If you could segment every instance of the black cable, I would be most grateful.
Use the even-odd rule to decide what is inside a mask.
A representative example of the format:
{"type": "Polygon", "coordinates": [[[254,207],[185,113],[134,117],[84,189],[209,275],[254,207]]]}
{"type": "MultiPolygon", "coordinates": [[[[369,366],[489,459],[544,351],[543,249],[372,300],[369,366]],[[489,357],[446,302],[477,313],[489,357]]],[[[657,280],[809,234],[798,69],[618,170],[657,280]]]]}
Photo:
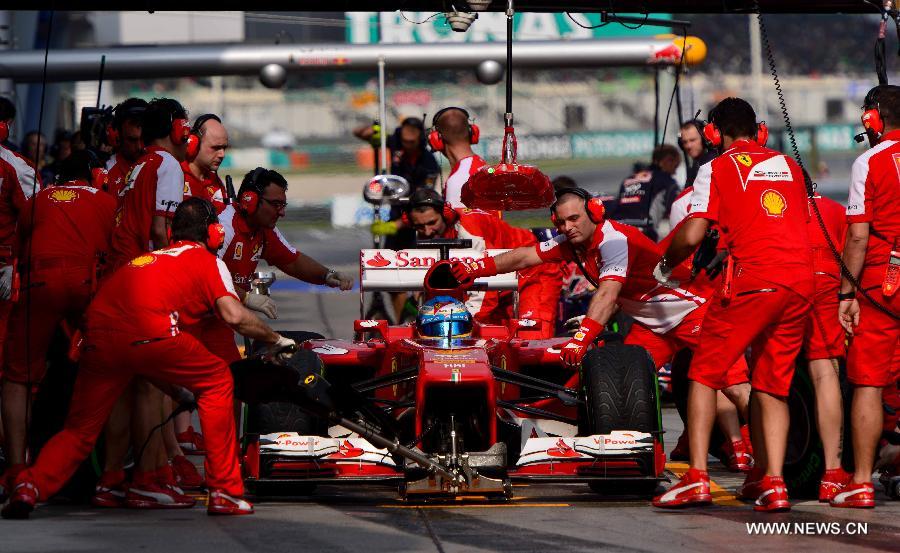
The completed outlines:
{"type": "Polygon", "coordinates": [[[778,100],[794,158],[802,170],[805,184],[812,209],[827,244],[834,258],[838,262],[842,275],[855,287],[857,291],[877,309],[891,318],[900,321],[900,316],[873,298],[860,284],[857,278],[848,270],[829,233],[817,204],[813,199],[817,185],[812,179],[805,167],[799,150],[784,96],[782,87],[777,73],[774,56],[762,15],[757,1],[756,8],[762,42],[765,48],[771,74],[772,74],[778,100]]]}
{"type": "Polygon", "coordinates": [[[599,28],[604,27],[610,24],[610,21],[600,23],[600,24],[591,26],[587,25],[584,25],[579,22],[572,16],[570,12],[565,12],[568,18],[578,26],[585,29],[595,29],[599,28]]]}
{"type": "Polygon", "coordinates": [[[660,96],[659,69],[654,67],[654,142],[654,147],[660,144],[659,137],[659,116],[660,96]]]}
{"type": "Polygon", "coordinates": [[[672,93],[670,98],[662,133],[662,138],[661,142],[665,141],[667,131],[667,127],[674,100],[678,96],[679,125],[681,120],[681,105],[679,91],[679,83],[681,71],[683,70],[683,66],[687,45],[686,39],[687,37],[687,29],[685,26],[681,55],[679,62],[675,67],[674,82],[672,93]]]}
{"type": "MultiPolygon", "coordinates": [[[[512,53],[513,31],[513,17],[510,13],[507,18],[507,68],[506,91],[506,114],[512,114],[512,53]]],[[[509,121],[504,122],[508,125],[509,121]]]]}
{"type": "MultiPolygon", "coordinates": [[[[25,442],[27,447],[30,426],[29,421],[32,399],[32,379],[30,358],[31,287],[31,278],[32,244],[31,235],[35,226],[36,208],[37,203],[34,199],[39,190],[38,185],[40,178],[40,159],[35,159],[34,176],[31,193],[31,221],[26,242],[25,262],[26,268],[22,286],[26,292],[25,297],[25,338],[24,342],[27,372],[26,383],[25,420],[25,442]]],[[[52,33],[52,29],[54,10],[49,10],[41,86],[41,93],[36,150],[38,158],[40,154],[41,137],[47,82],[48,59],[52,33]]]]}

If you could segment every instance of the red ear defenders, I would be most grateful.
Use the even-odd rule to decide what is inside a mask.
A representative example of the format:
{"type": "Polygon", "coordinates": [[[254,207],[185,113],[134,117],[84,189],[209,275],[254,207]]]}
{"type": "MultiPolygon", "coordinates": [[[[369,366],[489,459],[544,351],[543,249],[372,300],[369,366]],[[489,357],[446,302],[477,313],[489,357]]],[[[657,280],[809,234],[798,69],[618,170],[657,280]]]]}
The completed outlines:
{"type": "Polygon", "coordinates": [[[556,208],[559,201],[562,196],[568,194],[576,195],[584,200],[584,207],[589,219],[596,224],[600,224],[604,221],[605,209],[601,200],[592,196],[589,192],[580,188],[567,188],[559,191],[556,195],[557,199],[550,207],[551,217],[551,221],[555,227],[561,227],[565,223],[556,216],[556,208]]]}
{"type": "Polygon", "coordinates": [[[9,136],[9,126],[7,121],[0,121],[0,142],[6,141],[9,136]]]}
{"type": "Polygon", "coordinates": [[[107,184],[108,173],[106,169],[101,167],[91,168],[91,186],[97,189],[102,190],[107,190],[108,187],[107,184]]]}
{"type": "Polygon", "coordinates": [[[466,117],[468,121],[468,131],[470,144],[478,144],[480,136],[480,128],[474,123],[473,123],[469,114],[464,108],[450,106],[442,109],[435,113],[432,119],[432,125],[427,137],[428,143],[434,151],[442,152],[445,147],[442,136],[437,128],[437,122],[443,114],[450,110],[457,110],[462,112],[466,117]]]}
{"type": "Polygon", "coordinates": [[[186,143],[187,145],[186,158],[188,162],[193,161],[199,153],[201,138],[201,131],[204,124],[210,120],[214,120],[221,123],[221,119],[216,114],[205,114],[198,117],[191,128],[186,143]]]}
{"type": "Polygon", "coordinates": [[[240,209],[248,215],[254,214],[258,208],[261,192],[258,181],[261,175],[267,171],[265,168],[258,167],[246,175],[240,187],[238,200],[240,209]]]}
{"type": "MultiPolygon", "coordinates": [[[[208,217],[207,221],[213,221],[208,224],[207,229],[207,238],[205,244],[208,248],[217,251],[223,246],[225,239],[225,227],[219,222],[213,206],[209,201],[203,200],[203,203],[207,211],[208,217]]],[[[167,237],[171,243],[171,227],[167,227],[167,237]]]]}
{"type": "Polygon", "coordinates": [[[877,107],[872,108],[864,111],[861,117],[861,121],[866,131],[872,131],[878,138],[884,133],[884,122],[877,107]]]}
{"type": "Polygon", "coordinates": [[[191,127],[189,121],[184,118],[176,118],[172,120],[172,126],[169,137],[174,145],[183,145],[187,143],[191,134],[191,127]]]}
{"type": "MultiPolygon", "coordinates": [[[[719,148],[722,144],[722,136],[720,131],[714,123],[710,122],[703,127],[702,134],[707,143],[712,147],[719,148]]],[[[758,145],[763,146],[767,143],[769,132],[765,122],[759,122],[757,128],[756,141],[758,145]]]]}

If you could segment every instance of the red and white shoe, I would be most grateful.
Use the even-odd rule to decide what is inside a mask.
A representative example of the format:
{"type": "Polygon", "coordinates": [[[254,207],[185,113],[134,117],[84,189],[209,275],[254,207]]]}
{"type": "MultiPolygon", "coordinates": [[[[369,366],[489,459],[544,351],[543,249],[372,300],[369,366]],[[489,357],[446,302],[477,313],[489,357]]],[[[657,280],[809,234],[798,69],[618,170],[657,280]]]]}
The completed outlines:
{"type": "Polygon", "coordinates": [[[0,473],[0,503],[3,503],[11,493],[15,485],[16,478],[20,473],[28,468],[27,464],[22,463],[10,465],[3,473],[0,473]]]}
{"type": "Polygon", "coordinates": [[[39,494],[37,488],[30,482],[18,482],[10,494],[10,499],[0,512],[0,516],[5,519],[27,519],[34,509],[38,499],[39,494]]]}
{"type": "Polygon", "coordinates": [[[820,483],[818,497],[818,502],[828,503],[850,482],[852,475],[848,473],[842,468],[827,470],[824,474],[820,483]]]}
{"type": "Polygon", "coordinates": [[[168,509],[191,508],[196,504],[196,500],[179,492],[177,487],[152,483],[139,484],[132,484],[127,491],[124,504],[126,508],[141,509],[168,509]]]}
{"type": "Polygon", "coordinates": [[[745,448],[748,454],[752,456],[754,455],[752,443],[750,435],[750,429],[748,424],[745,424],[740,427],[740,431],[743,439],[745,448]]]}
{"type": "Polygon", "coordinates": [[[788,497],[787,489],[782,477],[770,476],[765,476],[759,484],[760,492],[754,504],[754,511],[763,512],[780,512],[789,511],[791,507],[788,497]]]}
{"type": "Polygon", "coordinates": [[[91,504],[96,507],[105,508],[120,508],[124,507],[128,488],[126,483],[121,483],[117,485],[107,486],[98,483],[95,487],[95,492],[91,499],[91,504]]]}
{"type": "Polygon", "coordinates": [[[738,492],[737,498],[742,499],[755,501],[759,496],[761,492],[761,487],[762,481],[765,475],[765,471],[755,467],[748,472],[742,485],[738,492]]]}
{"type": "Polygon", "coordinates": [[[831,499],[830,504],[833,507],[848,508],[875,508],[874,489],[872,482],[858,483],[851,481],[838,493],[831,499]]]}
{"type": "Polygon", "coordinates": [[[754,464],[754,459],[747,450],[744,440],[737,440],[729,444],[723,445],[723,449],[727,452],[728,456],[727,469],[732,472],[749,472],[754,464]]]}
{"type": "Polygon", "coordinates": [[[189,454],[200,455],[205,454],[205,444],[203,435],[195,430],[191,425],[183,432],[176,434],[176,439],[180,447],[184,453],[189,454]]]}
{"type": "Polygon", "coordinates": [[[661,508],[676,508],[699,505],[709,505],[712,501],[708,472],[690,468],[680,481],[664,493],[654,498],[652,502],[653,506],[661,508]]]}
{"type": "Polygon", "coordinates": [[[687,431],[684,431],[679,438],[675,447],[669,455],[669,459],[673,461],[689,461],[689,444],[687,431]]]}
{"type": "Polygon", "coordinates": [[[179,487],[190,489],[198,489],[206,487],[206,483],[193,464],[184,456],[179,455],[173,458],[171,463],[176,483],[179,487]]]}
{"type": "Polygon", "coordinates": [[[209,496],[207,514],[212,516],[215,515],[246,515],[255,513],[253,507],[249,502],[242,498],[232,496],[220,490],[211,490],[209,496]]]}

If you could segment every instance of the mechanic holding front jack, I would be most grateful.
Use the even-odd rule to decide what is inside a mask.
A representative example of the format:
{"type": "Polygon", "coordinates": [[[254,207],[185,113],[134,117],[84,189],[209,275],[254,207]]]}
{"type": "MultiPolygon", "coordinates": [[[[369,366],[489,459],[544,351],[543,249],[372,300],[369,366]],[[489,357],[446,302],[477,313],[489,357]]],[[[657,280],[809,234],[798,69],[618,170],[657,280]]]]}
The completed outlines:
{"type": "MultiPolygon", "coordinates": [[[[578,331],[562,348],[560,358],[566,366],[577,367],[618,306],[636,321],[626,343],[640,345],[650,351],[656,365],[662,365],[678,349],[696,346],[696,330],[703,318],[705,298],[678,284],[660,285],[653,276],[653,270],[661,255],[658,246],[634,227],[605,219],[602,201],[580,188],[558,190],[556,202],[551,207],[551,220],[560,232],[557,236],[536,246],[521,247],[494,257],[488,257],[469,263],[455,262],[452,267],[453,275],[462,282],[548,263],[568,261],[577,263],[582,272],[597,288],[578,331]]],[[[730,385],[736,388],[747,387],[746,363],[733,362],[733,366],[726,372],[730,385]]],[[[690,279],[690,271],[681,266],[677,271],[677,277],[686,282],[690,279]]]]}
{"type": "MultiPolygon", "coordinates": [[[[352,287],[353,279],[326,267],[292,247],[276,227],[277,220],[285,215],[287,182],[279,172],[258,167],[244,177],[238,193],[238,201],[226,207],[219,217],[225,231],[224,243],[218,254],[231,276],[238,295],[247,308],[262,313],[271,319],[277,318],[277,306],[269,295],[249,293],[252,277],[261,258],[296,279],[316,284],[322,284],[345,291],[352,287]]],[[[231,329],[220,320],[213,318],[202,321],[192,332],[215,354],[228,363],[238,360],[240,356],[231,329]]]]}
{"type": "Polygon", "coordinates": [[[90,306],[85,319],[84,352],[64,429],[45,445],[33,466],[18,475],[9,501],[0,513],[5,518],[27,518],[39,500],[51,498],[67,481],[90,452],[114,404],[130,381],[139,375],[153,381],[183,386],[197,395],[200,420],[206,434],[209,497],[208,515],[252,514],[254,508],[244,499],[233,410],[233,381],[228,365],[189,333],[181,332],[182,326],[193,324],[213,312],[236,332],[269,345],[269,353],[275,355],[296,343],[275,333],[242,305],[225,268],[214,252],[223,245],[225,230],[218,222],[212,203],[193,197],[183,202],[175,211],[170,246],[135,257],[107,280],[90,306]]]}
{"type": "MultiPolygon", "coordinates": [[[[472,248],[477,250],[525,247],[533,248],[538,242],[533,234],[527,230],[513,227],[488,212],[467,209],[453,210],[435,190],[424,188],[414,192],[406,206],[406,216],[420,239],[444,238],[472,239],[472,248]]],[[[519,318],[539,321],[544,338],[552,338],[555,330],[556,314],[562,282],[562,271],[559,263],[553,264],[548,263],[521,272],[519,288],[519,318]]],[[[477,321],[490,324],[502,324],[513,317],[510,293],[500,294],[496,292],[471,292],[466,303],[477,321]]]]}

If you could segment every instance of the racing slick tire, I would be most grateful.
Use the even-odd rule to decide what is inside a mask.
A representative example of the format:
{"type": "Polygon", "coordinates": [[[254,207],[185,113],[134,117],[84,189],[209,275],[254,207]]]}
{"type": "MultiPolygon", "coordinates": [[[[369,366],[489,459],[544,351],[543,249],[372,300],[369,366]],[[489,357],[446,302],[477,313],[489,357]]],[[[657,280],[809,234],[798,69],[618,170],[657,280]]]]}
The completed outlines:
{"type": "MultiPolygon", "coordinates": [[[[247,404],[246,433],[262,435],[278,432],[295,432],[301,435],[327,435],[327,423],[301,410],[296,404],[285,402],[247,404]]],[[[275,485],[267,485],[263,483],[254,483],[251,490],[255,496],[284,495],[309,495],[315,490],[316,485],[303,483],[287,485],[287,483],[275,485]]],[[[307,340],[324,338],[321,334],[304,331],[280,331],[279,334],[293,340],[299,344],[307,340]]],[[[314,352],[303,350],[294,353],[294,359],[304,366],[319,366],[322,362],[314,352]]],[[[254,343],[251,348],[251,353],[262,349],[263,344],[254,343]]]]}
{"type": "MultiPolygon", "coordinates": [[[[581,364],[581,381],[586,405],[580,417],[580,435],[607,434],[614,430],[631,430],[650,433],[658,436],[661,430],[661,417],[659,405],[657,375],[652,359],[644,348],[607,340],[604,346],[588,352],[581,364]]],[[[604,494],[652,495],[658,486],[657,480],[632,480],[628,481],[598,481],[589,484],[591,491],[604,494]]],[[[648,477],[654,469],[649,467],[648,477]]]]}

